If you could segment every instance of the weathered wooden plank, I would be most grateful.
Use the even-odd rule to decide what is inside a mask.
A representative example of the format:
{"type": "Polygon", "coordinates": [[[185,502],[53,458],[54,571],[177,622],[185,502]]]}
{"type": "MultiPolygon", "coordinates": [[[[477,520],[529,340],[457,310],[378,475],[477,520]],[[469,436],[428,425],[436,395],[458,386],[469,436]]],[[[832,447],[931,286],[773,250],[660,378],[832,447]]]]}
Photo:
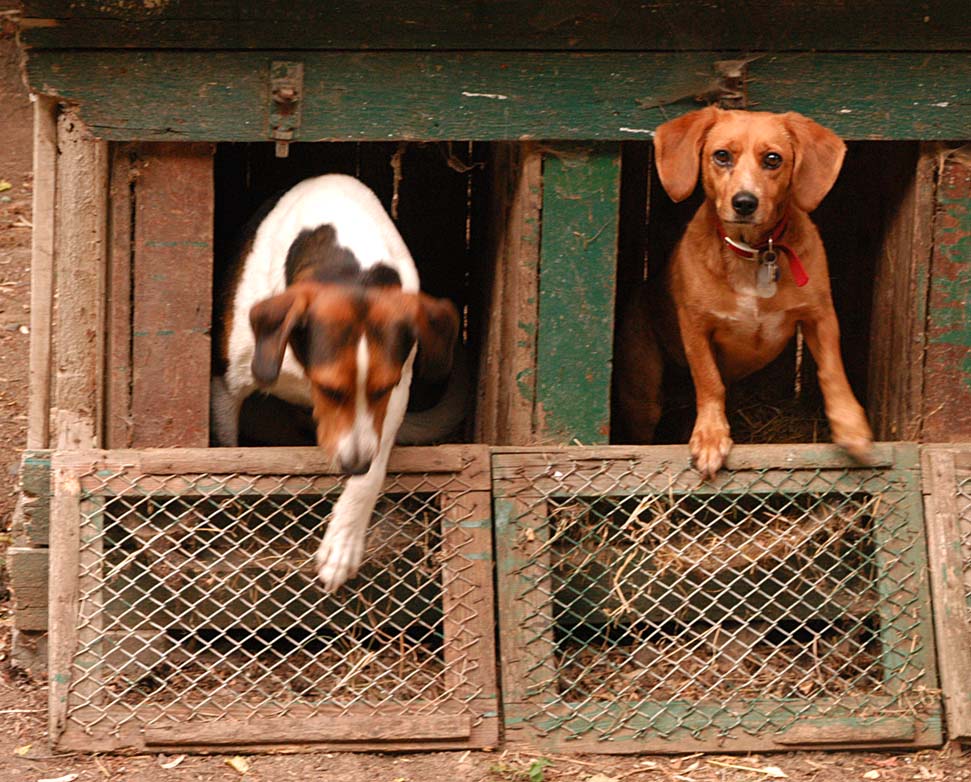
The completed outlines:
{"type": "Polygon", "coordinates": [[[938,174],[937,206],[933,232],[933,256],[931,264],[927,315],[923,417],[923,438],[932,441],[957,441],[971,438],[971,281],[971,144],[959,149],[941,153],[938,174]]]}
{"type": "MultiPolygon", "coordinates": [[[[121,449],[110,451],[60,452],[54,455],[57,465],[68,468],[165,475],[190,473],[257,475],[340,475],[319,448],[297,447],[267,448],[247,448],[121,449]]],[[[447,446],[394,448],[389,461],[388,474],[439,474],[459,472],[467,461],[474,460],[477,446],[447,446]]],[[[489,489],[489,473],[485,471],[467,477],[470,488],[489,489]]]]}
{"type": "MultiPolygon", "coordinates": [[[[657,125],[674,115],[698,107],[694,97],[707,89],[718,53],[529,53],[304,52],[305,94],[300,140],[474,139],[513,140],[524,138],[616,140],[647,137],[657,125]]],[[[266,139],[266,54],[262,52],[104,51],[35,52],[27,61],[28,81],[34,90],[80,103],[85,120],[99,137],[115,140],[146,139],[253,141],[266,139]]],[[[971,52],[885,54],[821,53],[766,55],[751,64],[750,99],[763,110],[800,110],[849,139],[963,139],[971,122],[971,52]]]]}
{"type": "Polygon", "coordinates": [[[609,439],[611,366],[613,345],[614,305],[619,214],[620,148],[618,144],[562,144],[545,155],[543,174],[543,223],[540,259],[535,412],[537,438],[542,442],[606,443],[609,439]]]}
{"type": "Polygon", "coordinates": [[[97,447],[101,442],[102,373],[104,344],[102,339],[108,158],[106,144],[86,137],[86,130],[72,113],[61,113],[58,123],[58,145],[54,283],[55,296],[53,337],[54,357],[51,426],[51,441],[61,448],[97,447]]]}
{"type": "Polygon", "coordinates": [[[106,278],[106,317],[104,441],[107,448],[123,448],[132,446],[132,418],[131,401],[132,379],[132,266],[133,173],[133,149],[127,144],[116,144],[112,146],[109,188],[108,266],[106,278]]]}
{"type": "MultiPolygon", "coordinates": [[[[817,469],[840,468],[849,469],[890,467],[911,468],[918,465],[911,453],[913,445],[903,443],[875,443],[870,462],[863,467],[838,446],[825,444],[736,444],[726,459],[726,471],[763,469],[774,467],[788,469],[817,469]]],[[[493,447],[492,452],[497,455],[522,454],[521,463],[532,465],[553,464],[566,461],[586,462],[596,468],[598,461],[606,459],[627,460],[643,460],[647,463],[673,466],[690,464],[690,455],[686,445],[622,446],[566,447],[551,448],[542,446],[524,447],[507,446],[493,447]]],[[[501,463],[494,460],[494,468],[501,463]]]]}
{"type": "Polygon", "coordinates": [[[948,736],[952,739],[971,739],[971,692],[967,684],[971,679],[971,628],[968,623],[968,607],[965,595],[965,572],[960,521],[955,498],[957,486],[954,453],[938,448],[925,448],[922,452],[925,514],[929,555],[929,573],[934,605],[935,629],[940,668],[941,687],[944,700],[948,736]]]}
{"type": "Polygon", "coordinates": [[[543,155],[536,144],[501,143],[493,145],[493,155],[488,164],[491,173],[490,236],[486,263],[492,276],[483,286],[488,294],[483,306],[488,315],[483,322],[485,333],[481,357],[476,440],[480,442],[524,445],[533,442],[533,417],[535,398],[536,343],[543,155]]]}
{"type": "Polygon", "coordinates": [[[33,167],[34,175],[32,221],[30,322],[29,385],[27,438],[27,448],[46,448],[49,442],[51,386],[51,342],[54,284],[55,217],[57,170],[57,101],[50,97],[38,95],[34,98],[33,167]]]}
{"type": "Polygon", "coordinates": [[[77,647],[77,624],[79,604],[80,526],[80,484],[75,477],[55,471],[52,507],[50,555],[58,566],[50,571],[49,586],[49,657],[48,730],[52,742],[55,746],[66,726],[73,662],[77,647]]]}
{"type": "Polygon", "coordinates": [[[14,625],[18,630],[35,631],[43,631],[47,629],[48,621],[48,569],[49,555],[48,549],[13,547],[7,550],[7,565],[9,572],[9,581],[13,597],[14,625]]]}
{"type": "Polygon", "coordinates": [[[213,746],[250,744],[255,745],[315,742],[354,743],[364,741],[417,741],[433,739],[467,739],[471,732],[471,721],[468,715],[446,714],[444,715],[372,716],[365,720],[355,716],[341,717],[319,716],[299,719],[262,719],[256,722],[227,719],[206,723],[187,723],[183,725],[145,728],[145,745],[159,747],[175,745],[200,745],[213,746]]]}
{"type": "MultiPolygon", "coordinates": [[[[883,168],[882,175],[908,178],[908,182],[900,202],[887,217],[882,250],[878,257],[873,279],[873,296],[868,363],[868,413],[877,438],[889,440],[918,440],[921,432],[924,383],[924,351],[928,280],[931,255],[936,176],[939,149],[933,144],[921,144],[915,159],[905,158],[903,172],[895,166],[883,168]]],[[[885,191],[894,183],[886,181],[885,191]]]]}
{"type": "Polygon", "coordinates": [[[647,4],[630,0],[611,3],[538,4],[531,0],[496,3],[444,4],[430,0],[411,2],[406,9],[382,0],[320,4],[311,0],[219,0],[202,4],[188,0],[174,0],[163,4],[133,3],[122,0],[27,0],[22,40],[34,47],[82,47],[312,49],[552,49],[770,51],[875,49],[880,51],[959,50],[971,47],[971,38],[960,3],[936,0],[918,5],[902,0],[818,4],[810,14],[793,5],[757,0],[745,6],[747,18],[759,20],[756,26],[738,24],[737,7],[729,2],[683,2],[664,0],[647,4]]]}
{"type": "Polygon", "coordinates": [[[135,209],[132,335],[131,444],[136,447],[203,447],[209,444],[210,329],[212,286],[214,183],[212,169],[213,146],[206,144],[142,144],[138,150],[135,209]]]}

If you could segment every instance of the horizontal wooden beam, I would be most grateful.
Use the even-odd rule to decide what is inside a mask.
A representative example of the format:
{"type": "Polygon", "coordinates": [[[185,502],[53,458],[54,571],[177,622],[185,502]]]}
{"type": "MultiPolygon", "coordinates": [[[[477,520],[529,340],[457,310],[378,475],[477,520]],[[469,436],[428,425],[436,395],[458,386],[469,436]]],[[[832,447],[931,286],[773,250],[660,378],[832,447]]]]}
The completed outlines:
{"type": "Polygon", "coordinates": [[[504,50],[564,49],[573,50],[838,50],[957,50],[971,46],[971,33],[963,3],[945,0],[917,3],[906,0],[859,0],[853,3],[818,3],[808,14],[798,4],[753,0],[744,5],[745,24],[735,3],[672,0],[562,3],[537,3],[533,0],[445,4],[432,0],[413,0],[406,5],[380,0],[320,3],[316,0],[215,0],[201,4],[192,0],[169,0],[164,3],[134,3],[129,0],[26,0],[23,39],[30,46],[64,48],[102,48],[303,49],[467,49],[504,50]]]}
{"type": "MultiPolygon", "coordinates": [[[[700,105],[695,98],[711,90],[717,53],[411,52],[300,52],[251,52],[46,50],[33,52],[27,62],[28,81],[35,91],[55,95],[79,105],[82,117],[96,136],[110,140],[257,141],[268,139],[267,65],[275,58],[299,59],[303,63],[305,103],[297,141],[337,140],[552,139],[619,140],[649,138],[659,123],[700,105]]],[[[810,115],[848,139],[963,139],[971,126],[971,55],[970,51],[940,53],[820,54],[816,53],[765,55],[750,63],[749,99],[753,108],[776,111],[796,110],[810,115]]]]}

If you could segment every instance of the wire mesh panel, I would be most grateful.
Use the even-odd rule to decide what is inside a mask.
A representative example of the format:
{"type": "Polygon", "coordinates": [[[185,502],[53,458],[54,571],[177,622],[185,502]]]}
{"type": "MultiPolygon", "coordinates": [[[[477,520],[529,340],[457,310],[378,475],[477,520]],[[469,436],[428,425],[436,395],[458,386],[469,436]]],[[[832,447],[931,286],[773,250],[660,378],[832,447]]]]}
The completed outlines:
{"type": "Polygon", "coordinates": [[[938,645],[948,733],[951,739],[971,739],[971,445],[959,446],[933,446],[923,448],[923,471],[931,579],[933,589],[936,636],[938,645]]]}
{"type": "Polygon", "coordinates": [[[566,750],[613,752],[713,749],[746,751],[799,746],[874,744],[911,746],[937,743],[941,736],[916,447],[880,446],[877,467],[855,467],[837,448],[826,446],[736,446],[727,471],[705,484],[688,465],[687,449],[670,447],[538,450],[494,454],[493,472],[506,737],[512,743],[566,750]]]}
{"type": "Polygon", "coordinates": [[[235,449],[231,451],[121,451],[55,455],[54,561],[59,563],[52,628],[52,732],[59,746],[89,749],[129,747],[234,747],[263,744],[351,747],[457,747],[495,744],[497,727],[493,630],[489,460],[484,448],[458,447],[397,451],[368,533],[364,563],[357,577],[331,596],[315,579],[314,553],[344,479],[318,471],[321,456],[312,449],[235,449]]]}

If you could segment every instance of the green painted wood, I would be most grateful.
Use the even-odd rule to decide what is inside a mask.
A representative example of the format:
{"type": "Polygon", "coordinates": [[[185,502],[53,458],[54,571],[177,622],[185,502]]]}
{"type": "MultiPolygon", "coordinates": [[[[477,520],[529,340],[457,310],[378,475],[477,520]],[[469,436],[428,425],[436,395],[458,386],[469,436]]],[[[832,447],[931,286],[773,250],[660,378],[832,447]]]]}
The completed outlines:
{"type": "Polygon", "coordinates": [[[50,450],[29,450],[22,453],[19,474],[19,483],[20,499],[17,510],[13,515],[12,531],[14,539],[18,542],[34,547],[47,547],[49,540],[50,517],[51,475],[50,450]]]}
{"type": "MultiPolygon", "coordinates": [[[[699,106],[694,97],[708,91],[715,61],[722,56],[714,53],[613,53],[383,52],[349,53],[303,52],[306,100],[298,140],[589,139],[601,140],[648,139],[658,123],[699,106]]],[[[81,116],[97,136],[113,140],[149,139],[252,141],[268,139],[267,88],[269,61],[295,57],[288,52],[99,51],[35,51],[26,62],[31,88],[81,104],[81,116]]],[[[768,55],[751,63],[750,98],[761,110],[801,110],[849,139],[958,139],[967,137],[971,123],[971,51],[933,54],[808,54],[768,55]]]]}
{"type": "Polygon", "coordinates": [[[433,0],[413,0],[406,5],[379,0],[324,2],[317,0],[173,0],[145,3],[122,0],[29,0],[25,4],[26,26],[22,38],[28,45],[42,47],[234,48],[347,49],[491,49],[791,51],[796,50],[955,50],[971,46],[966,3],[948,0],[914,3],[909,0],[859,0],[853,3],[818,3],[809,14],[799,4],[752,0],[744,5],[744,19],[740,18],[738,4],[726,1],[620,0],[611,3],[583,0],[568,3],[527,0],[446,4],[433,0]]]}
{"type": "Polygon", "coordinates": [[[612,358],[616,263],[619,219],[620,145],[613,143],[561,144],[546,154],[543,171],[543,222],[540,253],[539,299],[536,378],[535,429],[539,441],[590,444],[606,443],[609,439],[611,362],[612,358]]]}
{"type": "Polygon", "coordinates": [[[971,164],[971,146],[947,153],[940,159],[933,231],[933,252],[928,284],[926,342],[923,355],[925,378],[923,404],[923,439],[931,442],[968,440],[971,436],[971,164]]]}

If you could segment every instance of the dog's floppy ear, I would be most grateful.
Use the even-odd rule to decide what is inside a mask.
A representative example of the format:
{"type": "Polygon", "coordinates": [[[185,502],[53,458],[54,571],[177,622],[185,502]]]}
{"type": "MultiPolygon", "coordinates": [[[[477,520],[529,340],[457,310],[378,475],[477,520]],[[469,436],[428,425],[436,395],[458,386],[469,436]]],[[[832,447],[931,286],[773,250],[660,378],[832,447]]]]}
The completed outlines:
{"type": "Polygon", "coordinates": [[[255,338],[255,347],[251,367],[252,374],[257,383],[265,387],[275,382],[279,374],[289,338],[293,329],[303,318],[308,308],[313,295],[312,287],[304,285],[294,285],[282,293],[257,303],[250,309],[250,322],[255,338]]]}
{"type": "Polygon", "coordinates": [[[842,140],[833,132],[801,114],[790,112],[783,115],[782,119],[793,143],[795,158],[791,189],[796,205],[808,212],[813,211],[833,186],[841,168],[846,149],[842,140]]]}
{"type": "Polygon", "coordinates": [[[691,195],[697,183],[700,164],[700,156],[706,135],[717,119],[718,109],[710,105],[709,107],[689,113],[663,124],[656,129],[654,137],[655,160],[659,177],[664,188],[673,201],[679,202],[691,195]]]}
{"type": "Polygon", "coordinates": [[[418,349],[416,361],[416,373],[421,379],[434,382],[445,379],[451,371],[455,345],[459,331],[459,315],[453,303],[448,299],[432,297],[426,294],[418,294],[419,310],[416,326],[418,349]]]}

